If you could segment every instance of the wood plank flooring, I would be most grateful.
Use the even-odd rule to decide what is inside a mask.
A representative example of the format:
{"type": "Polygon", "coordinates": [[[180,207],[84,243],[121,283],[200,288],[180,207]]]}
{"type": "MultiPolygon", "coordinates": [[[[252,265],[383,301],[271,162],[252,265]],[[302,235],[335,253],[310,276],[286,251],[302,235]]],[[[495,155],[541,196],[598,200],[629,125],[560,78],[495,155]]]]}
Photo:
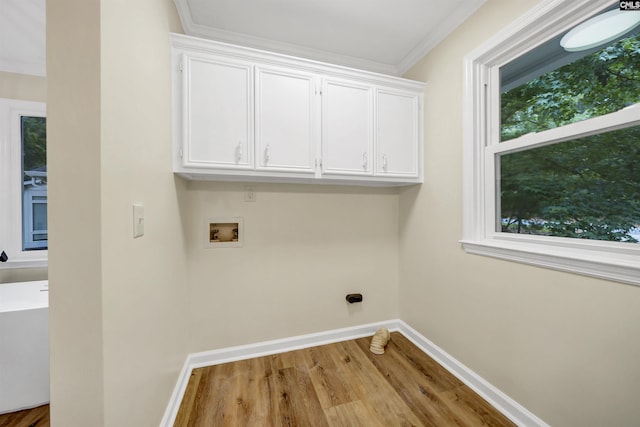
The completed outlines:
{"type": "Polygon", "coordinates": [[[32,409],[9,413],[0,415],[0,427],[50,427],[49,405],[44,405],[32,409]]]}
{"type": "MultiPolygon", "coordinates": [[[[384,355],[375,355],[369,352],[370,338],[365,338],[193,370],[174,427],[251,426],[347,426],[351,427],[398,426],[514,426],[510,421],[399,333],[393,333],[384,355]]],[[[28,410],[0,415],[0,427],[50,427],[49,404],[28,410]]]]}
{"type": "Polygon", "coordinates": [[[252,359],[196,369],[192,373],[174,427],[231,426],[367,426],[515,426],[505,417],[399,333],[393,333],[384,355],[375,355],[369,352],[370,337],[252,359]]]}

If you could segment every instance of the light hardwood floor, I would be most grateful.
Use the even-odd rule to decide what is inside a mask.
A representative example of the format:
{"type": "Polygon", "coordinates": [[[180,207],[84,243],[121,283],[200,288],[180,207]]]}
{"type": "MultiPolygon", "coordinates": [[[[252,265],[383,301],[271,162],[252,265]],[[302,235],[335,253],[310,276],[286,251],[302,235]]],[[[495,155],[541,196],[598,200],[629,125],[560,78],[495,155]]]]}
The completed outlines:
{"type": "Polygon", "coordinates": [[[370,337],[198,369],[193,370],[174,427],[200,426],[434,426],[514,426],[510,421],[399,333],[393,333],[384,355],[375,355],[369,352],[370,337]]]}
{"type": "MultiPolygon", "coordinates": [[[[174,427],[217,426],[353,426],[514,426],[511,422],[456,378],[398,333],[393,333],[384,355],[374,355],[368,351],[371,338],[365,338],[193,370],[174,427]]],[[[48,404],[31,410],[0,415],[0,427],[46,427],[50,425],[48,404]]]]}
{"type": "Polygon", "coordinates": [[[32,409],[0,415],[0,427],[50,427],[49,405],[44,405],[32,409]]]}

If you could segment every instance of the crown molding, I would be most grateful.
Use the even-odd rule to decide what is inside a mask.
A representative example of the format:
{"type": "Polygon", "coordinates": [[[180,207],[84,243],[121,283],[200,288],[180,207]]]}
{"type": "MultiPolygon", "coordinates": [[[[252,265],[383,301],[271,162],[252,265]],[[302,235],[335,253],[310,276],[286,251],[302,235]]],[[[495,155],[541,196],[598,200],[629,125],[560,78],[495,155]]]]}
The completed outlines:
{"type": "Polygon", "coordinates": [[[322,50],[310,48],[294,44],[267,39],[230,31],[212,28],[192,23],[184,27],[187,34],[214,40],[268,51],[298,57],[354,68],[390,75],[398,75],[397,68],[391,65],[349,56],[334,53],[322,50]]]}
{"type": "Polygon", "coordinates": [[[192,18],[192,14],[186,1],[175,0],[184,32],[186,35],[204,38],[227,43],[293,56],[354,68],[395,76],[399,75],[395,66],[350,56],[338,54],[331,52],[249,35],[210,27],[195,23],[192,18]]]}
{"type": "Polygon", "coordinates": [[[458,6],[452,14],[451,14],[428,34],[421,42],[408,53],[396,67],[398,75],[403,75],[408,71],[424,57],[428,53],[439,44],[457,28],[477,11],[487,0],[479,0],[477,1],[465,1],[458,6]]]}
{"type": "Polygon", "coordinates": [[[174,0],[185,35],[199,37],[298,57],[395,76],[401,76],[425,56],[432,49],[441,42],[452,32],[482,6],[487,0],[465,0],[443,21],[435,28],[397,64],[388,64],[303,46],[249,35],[207,26],[195,23],[190,9],[186,0],[174,0]]]}

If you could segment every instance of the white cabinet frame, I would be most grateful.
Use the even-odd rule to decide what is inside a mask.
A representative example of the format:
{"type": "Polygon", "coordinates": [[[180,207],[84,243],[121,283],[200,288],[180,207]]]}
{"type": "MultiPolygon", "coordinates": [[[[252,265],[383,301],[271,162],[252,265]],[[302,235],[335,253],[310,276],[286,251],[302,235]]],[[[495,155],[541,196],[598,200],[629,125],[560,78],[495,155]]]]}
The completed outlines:
{"type": "Polygon", "coordinates": [[[318,97],[316,95],[317,77],[310,73],[278,67],[257,66],[255,70],[255,99],[256,135],[255,139],[256,155],[256,170],[305,173],[314,175],[317,138],[318,97]]]}
{"type": "Polygon", "coordinates": [[[324,78],[322,87],[322,175],[373,176],[374,154],[374,90],[372,85],[353,80],[349,80],[334,78],[324,78]]]}
{"type": "MultiPolygon", "coordinates": [[[[172,34],[173,76],[174,172],[188,179],[209,180],[316,183],[386,186],[410,185],[423,182],[423,103],[424,83],[358,70],[176,34],[172,34]],[[200,117],[200,128],[193,128],[192,116],[196,95],[192,95],[191,62],[196,61],[246,72],[247,80],[246,99],[241,110],[237,101],[228,101],[238,115],[247,114],[246,139],[237,137],[223,138],[222,147],[199,146],[200,159],[195,154],[193,143],[201,143],[207,134],[209,124],[200,117]],[[382,138],[378,125],[381,118],[376,99],[382,94],[392,94],[411,101],[410,111],[403,107],[404,115],[397,112],[383,118],[382,138]],[[345,105],[336,106],[341,112],[329,111],[339,88],[355,90],[354,94],[366,94],[367,100],[345,98],[345,105]],[[340,117],[348,114],[353,100],[353,123],[340,117]],[[384,167],[385,160],[392,162],[394,168],[384,167]],[[194,140],[194,133],[200,133],[200,142],[194,140]],[[380,153],[382,146],[388,153],[380,153]],[[363,107],[366,112],[356,110],[363,107]]],[[[202,96],[201,104],[213,111],[222,107],[202,96]]],[[[222,94],[232,100],[233,89],[222,94]]],[[[211,84],[203,82],[202,87],[210,89],[211,84]]],[[[218,134],[238,134],[224,130],[218,134]]],[[[235,87],[241,87],[236,78],[235,87]]]]}
{"type": "Polygon", "coordinates": [[[229,58],[217,58],[194,53],[185,53],[182,58],[180,73],[182,77],[182,141],[182,166],[194,168],[253,169],[254,165],[253,155],[254,119],[253,67],[250,63],[229,58]]]}
{"type": "Polygon", "coordinates": [[[413,153],[420,153],[422,137],[421,130],[421,111],[420,96],[413,92],[390,89],[376,89],[376,120],[377,125],[376,134],[376,165],[375,172],[376,176],[399,177],[415,178],[419,176],[420,161],[417,155],[412,156],[413,153]]]}

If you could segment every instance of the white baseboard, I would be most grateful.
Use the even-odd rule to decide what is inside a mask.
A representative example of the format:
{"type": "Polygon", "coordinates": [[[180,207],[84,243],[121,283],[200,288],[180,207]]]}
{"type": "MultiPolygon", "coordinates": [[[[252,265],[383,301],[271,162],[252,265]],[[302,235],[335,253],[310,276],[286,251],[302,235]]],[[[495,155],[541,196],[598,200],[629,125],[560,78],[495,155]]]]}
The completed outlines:
{"type": "Polygon", "coordinates": [[[503,414],[519,426],[534,427],[549,427],[547,424],[513,400],[402,321],[397,319],[345,328],[240,346],[189,354],[183,367],[160,425],[160,427],[172,427],[174,423],[192,371],[196,368],[258,357],[359,338],[372,335],[379,327],[384,327],[391,331],[398,331],[477,393],[503,414]]]}
{"type": "Polygon", "coordinates": [[[402,321],[399,321],[399,326],[397,330],[424,352],[436,361],[469,387],[504,415],[519,426],[528,427],[548,427],[550,426],[484,379],[429,340],[402,321]]]}
{"type": "Polygon", "coordinates": [[[240,346],[190,354],[187,358],[179,376],[168,406],[159,427],[172,427],[178,414],[179,407],[193,369],[197,368],[275,354],[337,342],[359,338],[371,335],[380,327],[384,327],[391,331],[397,331],[401,322],[398,319],[310,334],[240,346]]]}

